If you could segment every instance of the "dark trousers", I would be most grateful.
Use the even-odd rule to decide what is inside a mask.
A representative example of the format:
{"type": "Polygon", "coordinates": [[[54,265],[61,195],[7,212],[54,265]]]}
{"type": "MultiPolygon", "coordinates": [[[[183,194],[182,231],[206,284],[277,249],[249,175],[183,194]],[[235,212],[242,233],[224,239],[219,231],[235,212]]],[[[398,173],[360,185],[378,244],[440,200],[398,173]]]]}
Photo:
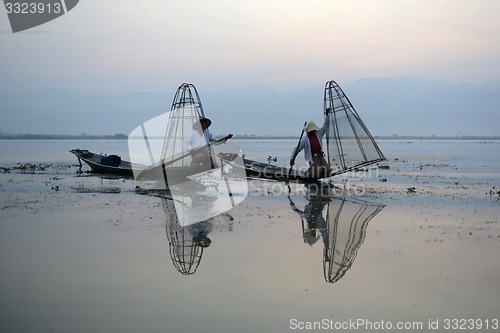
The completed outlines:
{"type": "Polygon", "coordinates": [[[310,165],[309,169],[305,172],[307,177],[318,178],[322,178],[329,177],[330,171],[331,173],[331,169],[329,166],[322,153],[318,153],[320,154],[314,154],[313,157],[313,161],[310,165]]]}

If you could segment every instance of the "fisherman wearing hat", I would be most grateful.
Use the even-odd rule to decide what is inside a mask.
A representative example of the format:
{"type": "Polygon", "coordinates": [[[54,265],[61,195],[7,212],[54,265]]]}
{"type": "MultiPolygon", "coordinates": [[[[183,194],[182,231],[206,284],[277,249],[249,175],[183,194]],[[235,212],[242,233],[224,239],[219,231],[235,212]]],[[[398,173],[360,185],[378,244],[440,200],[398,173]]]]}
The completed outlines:
{"type": "Polygon", "coordinates": [[[326,117],[324,127],[319,128],[313,120],[306,123],[304,130],[307,134],[300,141],[298,146],[293,150],[290,161],[290,166],[293,166],[295,158],[300,151],[304,150],[304,157],[308,162],[310,167],[305,174],[310,177],[317,178],[325,177],[331,170],[324,157],[324,153],[322,149],[322,139],[326,132],[327,123],[328,117],[326,117]]]}
{"type": "Polygon", "coordinates": [[[186,150],[193,153],[191,165],[194,166],[198,166],[203,165],[210,162],[210,151],[208,147],[205,149],[199,149],[207,146],[211,142],[215,141],[212,135],[208,129],[211,124],[211,120],[207,118],[201,118],[193,124],[193,130],[186,140],[186,150]]]}
{"type": "Polygon", "coordinates": [[[332,200],[329,198],[319,194],[315,188],[312,193],[309,187],[309,191],[307,195],[308,202],[305,206],[303,210],[298,209],[294,202],[289,198],[291,208],[301,216],[302,224],[303,238],[304,242],[312,246],[316,243],[318,239],[323,238],[324,245],[328,244],[327,222],[323,216],[324,207],[332,200]],[[305,219],[306,223],[303,223],[305,219]]]}

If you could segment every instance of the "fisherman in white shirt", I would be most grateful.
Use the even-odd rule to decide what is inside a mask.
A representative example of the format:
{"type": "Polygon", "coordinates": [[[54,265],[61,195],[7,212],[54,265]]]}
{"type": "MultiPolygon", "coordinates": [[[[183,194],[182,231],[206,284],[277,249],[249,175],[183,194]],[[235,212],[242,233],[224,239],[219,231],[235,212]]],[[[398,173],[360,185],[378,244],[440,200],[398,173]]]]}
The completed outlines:
{"type": "Polygon", "coordinates": [[[186,150],[193,153],[191,165],[194,166],[198,166],[205,165],[210,162],[210,151],[208,147],[201,149],[200,148],[207,146],[211,142],[215,141],[212,135],[208,129],[211,124],[211,120],[207,118],[201,118],[193,124],[193,130],[186,140],[186,150]]]}
{"type": "Polygon", "coordinates": [[[306,176],[314,178],[320,178],[325,177],[332,171],[325,159],[322,144],[322,140],[326,133],[326,130],[329,125],[328,121],[328,117],[325,117],[325,122],[321,128],[318,127],[314,121],[308,121],[303,130],[308,134],[300,140],[298,147],[297,145],[292,152],[290,162],[290,166],[293,166],[295,162],[295,158],[300,151],[304,150],[304,156],[310,166],[308,170],[305,173],[306,176]]]}

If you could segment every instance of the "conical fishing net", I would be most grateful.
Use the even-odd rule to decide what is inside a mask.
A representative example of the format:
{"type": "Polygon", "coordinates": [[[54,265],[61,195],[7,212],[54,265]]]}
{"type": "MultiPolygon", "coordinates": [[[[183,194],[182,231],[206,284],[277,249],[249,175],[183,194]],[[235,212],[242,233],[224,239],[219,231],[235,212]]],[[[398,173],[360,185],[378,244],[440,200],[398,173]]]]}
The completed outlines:
{"type": "MultiPolygon", "coordinates": [[[[168,120],[163,148],[161,158],[161,163],[167,163],[167,167],[186,167],[191,165],[192,159],[192,155],[187,154],[186,141],[190,133],[199,129],[201,133],[201,124],[199,120],[205,117],[200,98],[195,87],[191,84],[184,83],[178,89],[174,98],[168,120]]],[[[206,148],[211,150],[209,155],[212,161],[212,166],[214,165],[213,156],[213,152],[211,148],[206,148]]]]}
{"type": "Polygon", "coordinates": [[[342,90],[335,81],[330,81],[326,83],[324,97],[324,108],[326,120],[328,125],[326,133],[327,141],[327,154],[332,171],[332,175],[338,174],[352,170],[356,168],[385,160],[385,158],[377,144],[351,103],[342,90]]]}

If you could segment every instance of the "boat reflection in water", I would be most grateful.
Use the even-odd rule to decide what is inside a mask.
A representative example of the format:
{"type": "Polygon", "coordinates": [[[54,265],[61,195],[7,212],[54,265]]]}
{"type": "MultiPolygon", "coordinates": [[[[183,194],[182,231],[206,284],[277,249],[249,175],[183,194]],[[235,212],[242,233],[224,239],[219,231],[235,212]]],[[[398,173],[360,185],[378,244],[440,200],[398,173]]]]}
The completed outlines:
{"type": "Polygon", "coordinates": [[[304,243],[313,246],[321,237],[323,244],[323,267],[325,282],[334,283],[343,277],[351,267],[366,236],[366,229],[369,221],[381,211],[386,206],[373,204],[353,197],[341,198],[328,195],[325,191],[318,191],[317,186],[309,190],[307,196],[308,201],[303,210],[299,209],[289,196],[291,208],[301,216],[304,243]]]}

